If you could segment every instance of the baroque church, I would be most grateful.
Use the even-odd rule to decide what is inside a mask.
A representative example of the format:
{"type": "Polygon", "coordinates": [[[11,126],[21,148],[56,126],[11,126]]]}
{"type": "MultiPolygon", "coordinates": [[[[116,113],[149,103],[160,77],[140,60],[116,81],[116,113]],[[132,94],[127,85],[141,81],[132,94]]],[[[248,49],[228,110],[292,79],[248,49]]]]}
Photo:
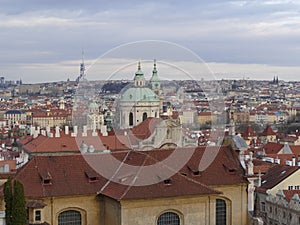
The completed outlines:
{"type": "Polygon", "coordinates": [[[124,91],[121,96],[119,103],[119,125],[121,129],[131,128],[146,120],[149,117],[159,118],[160,112],[162,108],[161,96],[160,81],[158,77],[156,65],[156,61],[154,61],[154,65],[151,79],[150,80],[150,87],[147,86],[143,71],[141,69],[141,62],[138,63],[138,69],[135,74],[133,86],[124,91]]]}

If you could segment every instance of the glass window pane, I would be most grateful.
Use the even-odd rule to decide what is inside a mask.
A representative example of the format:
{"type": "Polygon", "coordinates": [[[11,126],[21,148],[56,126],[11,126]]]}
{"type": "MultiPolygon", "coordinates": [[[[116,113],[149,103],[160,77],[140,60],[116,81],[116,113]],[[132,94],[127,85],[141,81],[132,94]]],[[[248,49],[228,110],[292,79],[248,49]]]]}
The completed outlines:
{"type": "Polygon", "coordinates": [[[226,202],[224,200],[218,199],[216,201],[216,225],[226,225],[226,202]]]}
{"type": "Polygon", "coordinates": [[[73,210],[67,210],[69,211],[65,211],[59,214],[58,219],[58,225],[81,225],[81,216],[80,212],[73,210]]]}
{"type": "Polygon", "coordinates": [[[172,212],[166,212],[159,216],[158,220],[157,225],[180,225],[180,219],[178,215],[176,213],[172,212]]]}

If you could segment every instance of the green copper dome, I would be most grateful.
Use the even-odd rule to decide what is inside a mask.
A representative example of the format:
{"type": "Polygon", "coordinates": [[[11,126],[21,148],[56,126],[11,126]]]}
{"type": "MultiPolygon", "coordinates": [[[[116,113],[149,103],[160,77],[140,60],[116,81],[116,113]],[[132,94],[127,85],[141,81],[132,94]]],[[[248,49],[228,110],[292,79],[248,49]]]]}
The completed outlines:
{"type": "Polygon", "coordinates": [[[98,109],[98,104],[94,102],[92,102],[89,106],[90,109],[98,109]]]}
{"type": "Polygon", "coordinates": [[[122,94],[120,101],[123,102],[159,102],[159,100],[156,94],[150,89],[146,87],[132,87],[128,89],[122,94]]]}

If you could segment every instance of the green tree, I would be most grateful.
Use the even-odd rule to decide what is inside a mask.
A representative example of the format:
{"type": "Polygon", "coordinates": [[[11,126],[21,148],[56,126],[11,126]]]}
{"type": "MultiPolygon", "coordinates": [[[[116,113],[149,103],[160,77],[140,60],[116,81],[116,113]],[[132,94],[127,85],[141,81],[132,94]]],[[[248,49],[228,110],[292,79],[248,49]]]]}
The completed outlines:
{"type": "Polygon", "coordinates": [[[6,224],[9,225],[13,225],[12,220],[12,203],[13,199],[12,188],[12,183],[11,178],[10,176],[6,182],[5,181],[4,187],[4,191],[5,209],[5,214],[6,224]]]}
{"type": "Polygon", "coordinates": [[[26,203],[25,199],[24,192],[23,184],[20,182],[16,180],[14,180],[14,189],[12,205],[12,224],[15,225],[26,225],[27,220],[26,203]]]}

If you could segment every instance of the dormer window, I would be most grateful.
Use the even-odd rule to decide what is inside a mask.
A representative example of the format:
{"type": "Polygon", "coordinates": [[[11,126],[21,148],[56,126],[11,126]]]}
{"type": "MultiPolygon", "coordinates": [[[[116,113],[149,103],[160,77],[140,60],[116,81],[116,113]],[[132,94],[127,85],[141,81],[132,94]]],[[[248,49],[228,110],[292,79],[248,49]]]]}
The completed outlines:
{"type": "Polygon", "coordinates": [[[171,185],[171,180],[170,179],[166,179],[165,181],[164,179],[164,184],[167,185],[171,185]]]}
{"type": "Polygon", "coordinates": [[[231,165],[227,165],[223,164],[223,166],[227,173],[228,172],[230,174],[235,174],[237,170],[236,168],[231,165]]]}
{"type": "Polygon", "coordinates": [[[37,200],[32,200],[34,201],[31,201],[26,204],[28,211],[29,220],[29,224],[44,224],[43,221],[44,223],[43,212],[43,208],[48,205],[47,204],[41,201],[37,200]]]}
{"type": "Polygon", "coordinates": [[[194,171],[192,172],[194,176],[199,176],[200,175],[200,171],[194,171]]]}
{"type": "Polygon", "coordinates": [[[200,174],[200,172],[198,168],[194,166],[190,165],[187,166],[193,177],[194,176],[199,176],[200,174]]]}
{"type": "Polygon", "coordinates": [[[44,179],[43,182],[44,185],[51,185],[51,179],[44,179]]]}
{"type": "Polygon", "coordinates": [[[52,177],[49,171],[45,172],[40,172],[40,174],[39,174],[42,181],[42,184],[45,185],[51,185],[52,183],[52,177]]]}
{"type": "Polygon", "coordinates": [[[88,179],[89,184],[90,183],[93,183],[99,181],[99,176],[95,171],[91,170],[87,170],[86,172],[85,170],[85,174],[88,179]]]}

